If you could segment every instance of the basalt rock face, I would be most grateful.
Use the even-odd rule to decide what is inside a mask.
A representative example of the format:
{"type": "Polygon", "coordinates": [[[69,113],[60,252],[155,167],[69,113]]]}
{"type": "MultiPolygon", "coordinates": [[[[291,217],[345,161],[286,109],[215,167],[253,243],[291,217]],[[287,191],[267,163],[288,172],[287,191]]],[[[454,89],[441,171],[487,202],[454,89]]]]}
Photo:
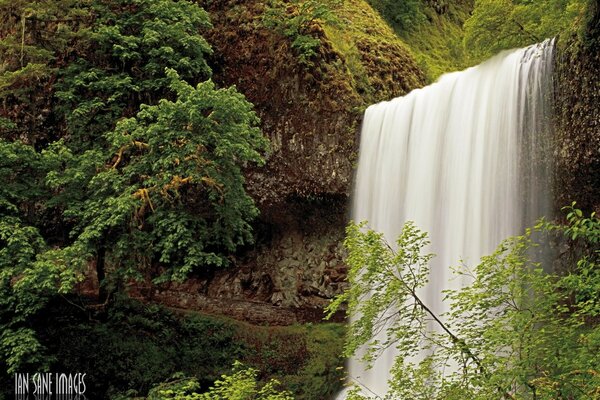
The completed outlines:
{"type": "Polygon", "coordinates": [[[562,39],[557,54],[555,76],[556,100],[556,150],[554,156],[557,174],[556,183],[556,206],[561,207],[577,201],[578,207],[588,211],[600,211],[600,34],[600,3],[598,1],[582,33],[577,37],[562,39]]]}
{"type": "MultiPolygon", "coordinates": [[[[343,261],[343,230],[346,220],[344,210],[345,197],[308,202],[301,200],[291,201],[283,208],[269,210],[270,221],[261,220],[256,228],[259,240],[254,247],[234,258],[232,267],[195,276],[183,283],[169,283],[163,286],[149,288],[148,298],[171,307],[198,310],[213,314],[222,314],[256,324],[283,325],[307,322],[317,322],[323,319],[323,309],[332,297],[343,288],[347,269],[343,261]]],[[[338,315],[333,319],[339,321],[342,317],[338,315]]]]}
{"type": "MultiPolygon", "coordinates": [[[[265,27],[265,20],[268,7],[278,7],[277,3],[252,0],[217,0],[206,3],[214,28],[207,37],[214,49],[214,80],[224,86],[235,85],[255,105],[262,122],[263,131],[271,141],[271,152],[266,167],[248,172],[248,188],[263,211],[272,204],[285,203],[288,197],[307,198],[329,195],[348,195],[351,185],[352,165],[356,155],[356,133],[362,110],[369,104],[401,95],[424,83],[424,76],[402,42],[364,0],[349,0],[332,10],[336,20],[329,23],[317,20],[300,28],[305,36],[318,39],[321,43],[315,54],[303,63],[300,59],[299,50],[291,45],[294,37],[286,36],[276,29],[265,27]]],[[[292,18],[302,12],[289,3],[281,2],[280,6],[286,9],[284,18],[292,18]]]]}
{"type": "MultiPolygon", "coordinates": [[[[170,306],[223,314],[255,323],[282,324],[322,320],[324,306],[343,288],[346,272],[343,257],[344,228],[349,218],[349,197],[357,151],[357,138],[362,111],[370,104],[398,96],[424,84],[426,79],[405,46],[372,8],[364,0],[346,0],[334,10],[337,20],[332,25],[317,19],[305,27],[305,34],[320,40],[320,46],[307,63],[301,61],[291,39],[275,29],[266,27],[264,20],[268,2],[252,0],[211,0],[202,4],[210,13],[214,27],[207,37],[215,52],[212,60],[213,78],[221,87],[235,85],[255,106],[262,122],[262,130],[271,140],[271,151],[264,167],[247,171],[247,188],[262,213],[255,224],[256,244],[233,256],[230,268],[198,275],[182,284],[173,283],[148,289],[146,296],[170,306]]],[[[280,2],[290,17],[300,12],[290,3],[280,2]]]]}

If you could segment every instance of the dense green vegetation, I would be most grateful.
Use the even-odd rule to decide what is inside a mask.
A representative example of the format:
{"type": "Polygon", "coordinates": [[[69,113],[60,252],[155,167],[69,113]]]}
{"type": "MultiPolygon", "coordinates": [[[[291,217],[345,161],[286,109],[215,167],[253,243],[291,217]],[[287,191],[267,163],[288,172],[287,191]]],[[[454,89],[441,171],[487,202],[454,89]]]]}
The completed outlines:
{"type": "Polygon", "coordinates": [[[516,0],[476,0],[472,15],[465,23],[465,31],[464,44],[471,59],[476,62],[489,57],[505,49],[521,47],[553,37],[561,33],[566,34],[575,29],[576,23],[583,17],[586,6],[589,2],[585,0],[554,0],[538,1],[516,0]]]}
{"type": "Polygon", "coordinates": [[[241,169],[250,163],[260,165],[267,144],[258,127],[258,119],[249,102],[233,88],[218,90],[211,81],[197,83],[211,77],[206,58],[212,50],[199,32],[211,26],[206,11],[189,1],[158,0],[1,2],[3,62],[0,76],[2,128],[1,146],[3,187],[0,200],[2,317],[0,343],[0,356],[9,372],[43,362],[42,349],[29,322],[51,295],[69,292],[90,260],[94,260],[101,285],[100,301],[104,303],[123,280],[143,275],[161,280],[182,279],[194,269],[225,265],[229,253],[252,240],[250,222],[258,212],[245,192],[241,169]]]}
{"type": "MultiPolygon", "coordinates": [[[[391,372],[389,399],[490,399],[499,398],[522,399],[598,399],[600,384],[600,360],[597,356],[600,349],[600,302],[597,295],[600,284],[600,219],[593,213],[588,217],[572,206],[567,209],[567,223],[563,225],[542,221],[523,235],[505,240],[493,254],[482,258],[480,264],[472,268],[464,265],[454,269],[456,275],[467,277],[471,283],[460,289],[445,291],[450,311],[444,315],[434,314],[418,292],[428,282],[430,254],[422,254],[429,242],[427,236],[409,221],[396,242],[397,250],[388,245],[381,234],[356,224],[349,225],[347,240],[350,288],[332,303],[329,310],[336,311],[342,303],[348,303],[348,312],[360,316],[350,324],[345,353],[349,357],[365,344],[368,349],[363,359],[368,364],[386,347],[395,346],[399,353],[391,372]],[[536,260],[536,247],[549,241],[550,237],[567,243],[573,252],[560,269],[536,260]],[[374,340],[375,334],[382,330],[389,334],[385,341],[374,340]],[[416,363],[414,356],[424,349],[429,350],[429,354],[416,363]],[[438,330],[432,331],[427,321],[437,326],[438,330]],[[445,367],[451,372],[439,373],[445,367]]],[[[357,387],[351,399],[364,399],[357,387]]]]}
{"type": "Polygon", "coordinates": [[[399,35],[410,47],[421,66],[427,73],[429,79],[433,80],[443,73],[477,64],[503,50],[529,45],[561,34],[568,36],[573,30],[583,26],[582,21],[590,12],[586,12],[593,2],[586,0],[459,0],[455,1],[441,0],[415,0],[399,2],[388,0],[370,0],[369,3],[382,14],[399,35]]]}
{"type": "MultiPolygon", "coordinates": [[[[12,390],[10,373],[26,371],[84,371],[89,374],[88,398],[211,399],[324,399],[340,389],[343,326],[330,324],[283,327],[258,327],[225,319],[192,314],[184,316],[128,299],[124,289],[129,281],[140,278],[157,284],[228,265],[235,251],[253,242],[252,222],[259,212],[244,186],[244,169],[263,165],[269,149],[252,103],[234,87],[221,87],[212,80],[212,70],[224,69],[206,38],[212,26],[206,7],[215,2],[184,0],[0,0],[0,380],[3,390],[12,390]],[[93,267],[100,287],[98,299],[75,297],[74,288],[93,267]]],[[[282,72],[296,74],[281,92],[298,93],[294,87],[307,86],[320,93],[299,99],[297,108],[324,109],[323,113],[359,112],[366,104],[404,93],[445,72],[465,67],[506,48],[523,46],[557,34],[582,33],[589,0],[369,0],[274,0],[247,7],[240,1],[223,18],[240,18],[246,25],[231,24],[231,30],[260,32],[259,39],[281,39],[262,65],[277,61],[265,74],[280,80],[282,72]],[[332,99],[325,107],[320,92],[332,99]],[[389,26],[370,9],[369,4],[382,15],[389,26]]],[[[560,274],[543,272],[528,257],[536,242],[530,234],[509,240],[477,267],[478,278],[471,287],[449,294],[455,305],[451,319],[457,336],[433,338],[447,344],[446,351],[415,367],[399,360],[393,376],[396,394],[429,398],[496,398],[514,392],[526,398],[580,398],[597,396],[600,342],[598,327],[598,217],[586,218],[573,207],[566,226],[544,223],[531,232],[564,235],[577,256],[560,274]],[[437,381],[428,367],[443,356],[467,361],[465,369],[447,381],[437,381]],[[521,305],[497,319],[496,311],[502,302],[521,305]],[[481,326],[469,318],[474,311],[488,323],[481,326]],[[507,355],[497,349],[521,349],[507,355]]],[[[376,233],[350,228],[347,242],[353,287],[333,304],[332,311],[347,301],[351,311],[364,306],[364,317],[351,327],[345,355],[351,354],[359,344],[370,343],[374,316],[389,303],[360,303],[356,300],[376,283],[390,280],[381,299],[415,299],[383,266],[410,270],[417,259],[425,272],[428,256],[418,255],[426,236],[408,224],[399,244],[411,254],[389,254],[376,233]],[[357,279],[365,265],[372,267],[365,280],[357,279]]],[[[403,314],[392,340],[401,340],[405,356],[414,353],[418,323],[427,316],[422,308],[417,314],[403,314]]],[[[415,288],[423,282],[423,272],[410,282],[415,288]]],[[[270,112],[280,112],[286,105],[277,104],[270,112]]],[[[0,392],[0,398],[12,397],[12,392],[0,392]]]]}
{"type": "Polygon", "coordinates": [[[232,375],[223,375],[206,393],[197,393],[200,388],[195,380],[183,380],[167,384],[154,389],[149,395],[149,399],[155,398],[162,399],[197,400],[246,399],[269,400],[292,400],[291,392],[279,391],[275,388],[280,383],[276,380],[272,380],[264,385],[259,385],[257,381],[257,370],[250,368],[244,370],[242,364],[236,362],[232,375]]]}
{"type": "MultiPolygon", "coordinates": [[[[36,334],[46,351],[37,353],[42,360],[46,361],[51,371],[86,371],[87,398],[137,398],[145,396],[151,388],[157,387],[148,395],[150,399],[162,398],[157,392],[182,382],[193,382],[194,392],[207,391],[222,374],[229,374],[237,359],[244,364],[244,380],[248,367],[256,371],[251,375],[261,387],[272,379],[279,381],[275,389],[293,392],[295,398],[307,400],[326,397],[340,389],[343,372],[337,368],[343,364],[342,354],[344,326],[339,324],[324,324],[282,327],[254,326],[225,318],[189,313],[179,315],[159,306],[143,304],[119,295],[106,313],[97,307],[85,307],[73,296],[54,298],[31,322],[36,334]]],[[[1,388],[0,397],[12,398],[11,376],[3,375],[0,379],[1,388]]]]}
{"type": "Polygon", "coordinates": [[[409,46],[420,66],[425,72],[429,81],[433,81],[443,73],[461,69],[467,66],[464,48],[462,44],[463,26],[473,6],[472,0],[440,1],[415,0],[399,2],[391,0],[369,0],[370,4],[378,11],[394,29],[397,35],[403,39],[409,46]]]}

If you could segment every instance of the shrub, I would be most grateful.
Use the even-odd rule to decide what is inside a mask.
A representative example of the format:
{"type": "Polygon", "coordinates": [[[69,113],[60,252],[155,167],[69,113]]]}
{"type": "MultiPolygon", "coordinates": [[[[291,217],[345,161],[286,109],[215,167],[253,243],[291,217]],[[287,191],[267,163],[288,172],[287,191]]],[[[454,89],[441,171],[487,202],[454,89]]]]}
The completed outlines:
{"type": "MultiPolygon", "coordinates": [[[[464,265],[454,270],[457,275],[467,275],[472,283],[460,289],[447,291],[445,296],[451,310],[446,315],[435,315],[419,295],[419,289],[425,285],[429,273],[428,262],[432,255],[421,253],[428,243],[427,235],[417,229],[413,223],[407,223],[397,241],[397,251],[388,245],[381,234],[355,224],[348,226],[346,243],[348,250],[350,289],[335,299],[330,308],[331,313],[347,302],[350,313],[358,316],[350,325],[345,353],[349,357],[365,344],[368,348],[364,361],[369,363],[386,347],[395,346],[399,353],[391,370],[389,398],[442,399],[554,399],[558,398],[581,399],[597,398],[600,385],[600,359],[596,356],[600,350],[600,299],[597,295],[600,284],[598,265],[600,258],[600,220],[593,214],[587,218],[573,205],[567,208],[567,224],[563,225],[542,221],[523,235],[505,240],[493,254],[484,257],[472,271],[464,265]],[[557,233],[567,239],[579,260],[562,273],[554,272],[552,267],[533,260],[533,254],[541,239],[549,240],[547,235],[557,233]],[[383,330],[387,332],[387,341],[374,340],[375,333],[383,330]],[[430,354],[417,363],[414,357],[425,348],[430,354]],[[427,326],[430,321],[439,329],[434,331],[427,326]],[[451,372],[441,373],[445,367],[451,372]]],[[[364,399],[356,390],[349,398],[364,399]]]]}

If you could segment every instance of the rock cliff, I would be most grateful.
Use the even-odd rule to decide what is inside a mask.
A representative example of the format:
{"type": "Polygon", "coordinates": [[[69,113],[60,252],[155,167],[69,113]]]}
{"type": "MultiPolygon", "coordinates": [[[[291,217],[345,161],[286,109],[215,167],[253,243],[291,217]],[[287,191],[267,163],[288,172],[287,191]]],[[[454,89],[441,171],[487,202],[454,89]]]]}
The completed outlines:
{"type": "Polygon", "coordinates": [[[556,184],[556,206],[561,207],[577,200],[578,206],[586,210],[600,212],[600,33],[600,2],[596,2],[590,15],[576,35],[560,39],[556,58],[555,83],[556,124],[557,128],[554,159],[556,164],[555,169],[557,173],[556,184]]]}
{"type": "MultiPolygon", "coordinates": [[[[216,81],[224,86],[235,85],[254,103],[261,118],[263,131],[272,141],[271,151],[266,167],[247,171],[247,185],[262,213],[255,225],[256,243],[233,256],[231,268],[198,275],[183,284],[171,283],[151,290],[150,297],[170,306],[224,314],[255,323],[283,325],[321,320],[322,309],[343,286],[346,270],[343,260],[344,227],[349,217],[349,201],[361,114],[367,105],[401,95],[425,84],[427,79],[407,47],[372,8],[363,0],[345,0],[335,12],[340,18],[335,25],[313,20],[308,32],[320,40],[320,46],[310,65],[300,62],[290,39],[264,26],[265,2],[253,0],[214,0],[203,4],[210,12],[214,27],[208,36],[215,52],[212,62],[216,81]]],[[[577,35],[560,38],[555,63],[555,108],[556,140],[554,145],[556,209],[576,200],[583,209],[600,211],[600,71],[600,7],[596,7],[577,35]]],[[[290,1],[285,12],[294,15],[299,12],[290,1]]]]}
{"type": "MultiPolygon", "coordinates": [[[[317,53],[308,63],[301,62],[290,38],[264,26],[267,9],[279,4],[253,0],[213,0],[202,5],[210,12],[214,27],[207,37],[214,49],[212,64],[215,81],[224,86],[235,85],[255,105],[262,122],[262,129],[272,143],[266,167],[247,171],[247,187],[261,210],[261,215],[255,226],[256,244],[233,257],[231,268],[194,277],[184,284],[172,283],[154,291],[153,298],[174,307],[191,308],[228,315],[258,323],[285,324],[322,319],[322,307],[342,288],[345,276],[342,241],[348,216],[353,164],[356,160],[358,131],[362,112],[368,104],[393,98],[425,84],[425,77],[406,46],[372,8],[363,0],[344,1],[333,10],[337,20],[328,23],[321,20],[311,21],[306,34],[318,39],[320,43],[317,53]]],[[[301,12],[290,1],[284,10],[291,17],[301,12]]]]}

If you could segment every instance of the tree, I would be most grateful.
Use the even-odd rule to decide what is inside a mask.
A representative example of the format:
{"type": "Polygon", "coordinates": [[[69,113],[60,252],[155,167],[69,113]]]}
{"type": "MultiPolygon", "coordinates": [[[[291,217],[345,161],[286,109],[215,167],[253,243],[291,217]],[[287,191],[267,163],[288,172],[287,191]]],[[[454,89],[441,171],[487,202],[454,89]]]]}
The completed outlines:
{"type": "MultiPolygon", "coordinates": [[[[96,0],[85,5],[92,19],[70,36],[73,45],[67,64],[57,71],[55,115],[64,117],[62,139],[49,146],[46,159],[51,166],[48,182],[56,192],[47,204],[64,212],[63,228],[71,231],[71,241],[63,244],[83,248],[82,258],[94,254],[100,282],[105,276],[105,264],[118,259],[118,271],[130,276],[141,268],[153,263],[176,264],[180,267],[177,277],[181,279],[186,271],[200,264],[224,264],[223,253],[250,239],[248,223],[257,211],[243,190],[243,178],[235,173],[247,162],[261,161],[258,155],[266,146],[256,127],[258,121],[250,106],[232,90],[218,92],[211,83],[203,84],[201,92],[208,97],[198,107],[216,107],[224,120],[195,129],[193,135],[206,128],[204,154],[191,155],[191,149],[182,144],[166,143],[170,140],[186,140],[181,125],[168,133],[178,132],[181,138],[167,137],[164,130],[173,127],[146,126],[165,136],[165,142],[152,144],[140,136],[132,139],[135,144],[118,143],[120,130],[111,135],[119,119],[131,117],[142,107],[137,134],[141,136],[142,126],[159,111],[178,113],[172,109],[181,106],[191,115],[178,114],[179,123],[193,124],[197,122],[191,103],[176,102],[164,103],[157,109],[143,108],[142,104],[153,105],[182,93],[174,91],[174,78],[195,82],[209,77],[211,72],[205,58],[212,50],[199,31],[211,27],[207,13],[191,1],[155,0],[128,0],[112,1],[96,0]],[[165,208],[159,207],[146,222],[146,213],[160,205],[160,198],[170,205],[171,214],[158,216],[165,208]],[[221,103],[230,101],[240,116],[224,115],[221,103]],[[172,171],[160,171],[178,156],[181,164],[172,171]],[[121,228],[129,232],[132,243],[125,245],[125,237],[118,236],[121,228]],[[158,245],[156,260],[143,246],[158,245]],[[184,247],[184,242],[191,246],[187,256],[174,255],[184,247]],[[132,154],[144,160],[139,163],[126,163],[132,154]],[[203,191],[198,188],[214,181],[213,187],[203,191]],[[124,226],[138,223],[139,229],[127,230],[124,226]],[[177,78],[165,74],[166,69],[173,71],[177,78]],[[151,235],[165,234],[161,241],[151,235]],[[226,212],[220,202],[232,208],[226,212]],[[211,135],[223,134],[222,141],[211,135]],[[226,150],[225,139],[232,145],[226,150]],[[106,169],[119,158],[116,166],[106,169]],[[222,153],[211,156],[214,149],[222,153]],[[170,182],[157,182],[168,177],[170,182]],[[128,192],[136,185],[136,193],[128,192]],[[174,175],[175,169],[184,175],[174,175]],[[134,174],[144,172],[143,178],[134,174]],[[174,151],[181,144],[181,152],[174,151]],[[135,251],[128,252],[130,244],[135,251]],[[180,205],[187,202],[187,209],[180,205]],[[170,161],[158,159],[164,156],[170,161]]],[[[190,145],[204,146],[198,135],[189,141],[190,145]]],[[[106,300],[105,285],[101,285],[101,299],[106,300]]],[[[183,90],[184,80],[177,88],[183,90]]],[[[129,129],[135,123],[129,119],[129,129]]]]}
{"type": "Polygon", "coordinates": [[[3,57],[0,66],[0,177],[3,185],[0,189],[0,329],[0,360],[10,372],[25,366],[40,368],[52,361],[43,357],[42,345],[37,341],[33,320],[49,298],[69,293],[90,262],[94,261],[101,286],[100,299],[105,304],[114,282],[146,273],[163,279],[182,279],[194,268],[226,265],[228,254],[252,239],[250,223],[258,211],[245,191],[242,170],[247,164],[261,164],[267,144],[258,127],[259,120],[250,103],[233,88],[219,90],[209,79],[211,72],[206,59],[212,50],[200,32],[210,26],[208,14],[194,2],[183,0],[105,0],[50,2],[0,1],[0,53],[3,57]]]}
{"type": "Polygon", "coordinates": [[[187,0],[120,0],[116,1],[94,0],[88,10],[95,17],[92,23],[77,32],[75,53],[70,56],[75,59],[60,70],[56,96],[58,102],[57,111],[65,120],[70,146],[79,152],[88,149],[91,144],[98,148],[98,140],[103,134],[112,129],[119,118],[132,116],[141,104],[155,104],[162,98],[168,95],[170,80],[165,74],[165,68],[175,69],[182,78],[191,82],[196,82],[210,78],[211,72],[205,57],[213,52],[200,32],[211,26],[207,12],[196,4],[187,0]]]}
{"type": "MultiPolygon", "coordinates": [[[[349,225],[347,240],[350,288],[336,299],[329,307],[330,314],[347,301],[349,313],[357,317],[350,325],[345,354],[350,357],[362,344],[368,347],[365,360],[368,364],[384,347],[395,346],[400,352],[391,371],[389,399],[404,398],[431,399],[551,399],[560,398],[587,399],[600,397],[600,361],[597,357],[600,346],[600,301],[596,293],[600,285],[600,274],[597,267],[600,256],[600,220],[593,214],[586,219],[581,212],[572,206],[568,210],[568,224],[564,226],[543,221],[524,235],[505,240],[493,254],[482,258],[481,263],[471,271],[465,266],[456,269],[455,274],[467,274],[473,282],[462,289],[446,291],[446,298],[451,310],[445,315],[436,315],[419,296],[419,288],[425,285],[429,271],[427,265],[432,256],[420,253],[428,243],[426,234],[420,231],[410,222],[406,224],[397,242],[397,251],[388,245],[380,234],[356,224],[349,225]],[[537,244],[534,236],[552,233],[566,235],[579,260],[560,274],[531,259],[537,244]],[[388,341],[380,342],[373,339],[378,331],[387,331],[388,341]],[[417,363],[414,358],[424,348],[432,353],[417,363]],[[437,326],[437,330],[428,329],[428,321],[437,326]],[[452,372],[441,373],[443,366],[452,372]]],[[[364,399],[358,390],[348,398],[364,399]]]]}
{"type": "Polygon", "coordinates": [[[526,0],[476,0],[472,15],[464,24],[465,35],[464,40],[464,45],[473,62],[479,62],[497,53],[502,50],[519,47],[523,47],[555,36],[562,32],[567,32],[573,28],[575,20],[584,13],[588,0],[541,0],[536,1],[526,0]]]}
{"type": "Polygon", "coordinates": [[[250,221],[258,214],[253,202],[245,192],[242,168],[249,163],[262,164],[261,154],[268,145],[258,126],[258,119],[249,102],[233,88],[219,89],[210,81],[198,84],[195,88],[183,81],[174,70],[168,70],[167,75],[171,81],[170,86],[177,98],[173,101],[164,99],[154,106],[142,106],[136,117],[120,120],[114,130],[103,137],[110,146],[106,149],[92,149],[77,157],[64,145],[57,145],[53,150],[57,161],[61,160],[69,166],[63,171],[51,171],[49,181],[53,187],[81,186],[86,195],[82,200],[69,202],[64,215],[77,221],[72,234],[78,247],[97,254],[98,274],[104,276],[104,264],[115,266],[115,276],[139,276],[139,271],[160,265],[164,271],[160,279],[184,279],[188,273],[198,267],[227,265],[227,254],[252,240],[250,221]],[[91,172],[93,176],[88,182],[86,178],[91,172]]]}
{"type": "Polygon", "coordinates": [[[45,197],[44,188],[40,183],[43,179],[45,168],[42,157],[30,146],[15,142],[2,141],[0,143],[0,180],[3,184],[0,190],[0,360],[0,364],[10,373],[22,368],[34,366],[47,366],[52,359],[44,357],[44,348],[38,341],[30,319],[44,307],[50,296],[69,292],[81,276],[81,265],[69,250],[54,249],[48,246],[39,229],[34,225],[36,202],[45,197]]]}

